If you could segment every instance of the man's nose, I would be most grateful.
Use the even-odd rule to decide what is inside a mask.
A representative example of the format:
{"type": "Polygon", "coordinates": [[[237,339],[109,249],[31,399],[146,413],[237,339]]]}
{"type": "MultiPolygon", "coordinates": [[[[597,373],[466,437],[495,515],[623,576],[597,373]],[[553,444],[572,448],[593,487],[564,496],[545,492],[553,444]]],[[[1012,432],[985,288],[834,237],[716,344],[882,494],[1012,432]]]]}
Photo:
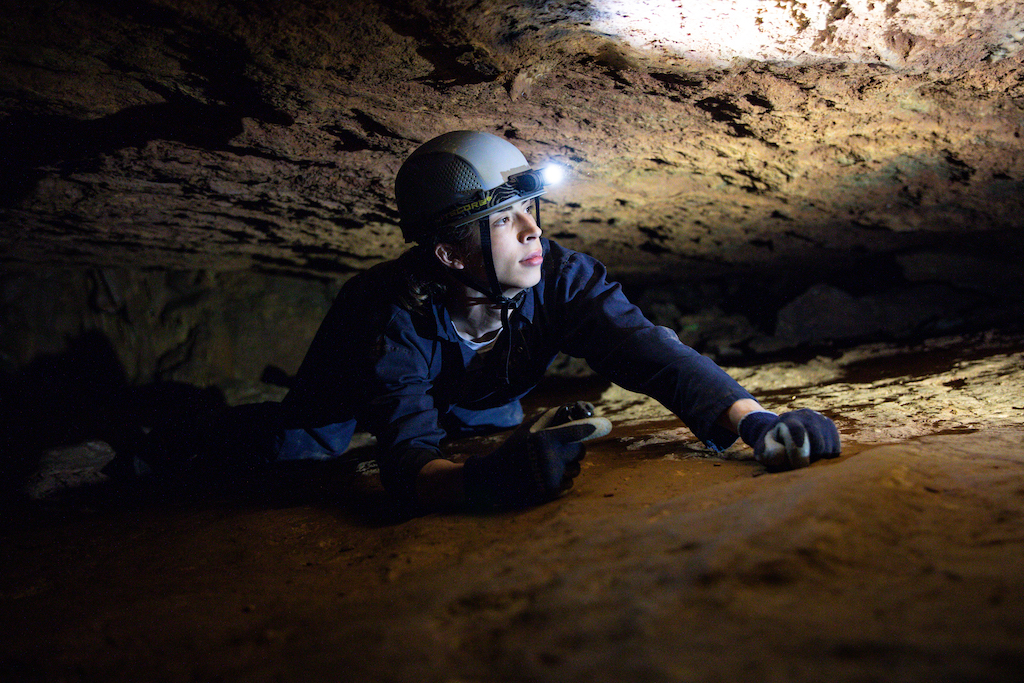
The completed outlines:
{"type": "Polygon", "coordinates": [[[517,211],[517,217],[520,221],[521,229],[521,234],[526,237],[538,237],[542,232],[533,215],[526,211],[517,211]]]}

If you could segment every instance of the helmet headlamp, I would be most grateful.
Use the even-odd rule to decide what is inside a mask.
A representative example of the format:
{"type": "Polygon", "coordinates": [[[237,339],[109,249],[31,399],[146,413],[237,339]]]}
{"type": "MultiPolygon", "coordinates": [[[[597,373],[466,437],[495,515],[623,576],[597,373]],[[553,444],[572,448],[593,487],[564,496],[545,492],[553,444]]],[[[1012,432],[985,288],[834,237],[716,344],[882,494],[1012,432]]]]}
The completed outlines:
{"type": "Polygon", "coordinates": [[[529,169],[509,176],[507,181],[520,196],[540,191],[543,187],[555,184],[561,180],[564,174],[562,168],[555,165],[550,165],[540,170],[529,169]]]}
{"type": "Polygon", "coordinates": [[[539,171],[530,169],[516,174],[509,177],[507,182],[520,196],[535,192],[541,189],[544,185],[543,178],[539,171]]]}
{"type": "Polygon", "coordinates": [[[552,185],[560,183],[565,176],[565,170],[562,166],[555,164],[549,164],[540,171],[544,180],[544,185],[552,185]]]}

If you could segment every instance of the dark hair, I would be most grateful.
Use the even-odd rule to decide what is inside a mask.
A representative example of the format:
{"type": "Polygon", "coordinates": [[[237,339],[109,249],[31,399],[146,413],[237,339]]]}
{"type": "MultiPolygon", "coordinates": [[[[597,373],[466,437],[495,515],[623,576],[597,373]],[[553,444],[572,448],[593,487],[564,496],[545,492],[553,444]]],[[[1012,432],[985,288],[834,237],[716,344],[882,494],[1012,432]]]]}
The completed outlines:
{"type": "Polygon", "coordinates": [[[432,298],[440,298],[446,295],[452,281],[444,266],[434,254],[434,247],[438,244],[450,244],[465,252],[472,246],[477,220],[472,222],[434,232],[432,242],[417,244],[398,258],[404,278],[398,289],[399,303],[407,310],[414,311],[432,298]]]}

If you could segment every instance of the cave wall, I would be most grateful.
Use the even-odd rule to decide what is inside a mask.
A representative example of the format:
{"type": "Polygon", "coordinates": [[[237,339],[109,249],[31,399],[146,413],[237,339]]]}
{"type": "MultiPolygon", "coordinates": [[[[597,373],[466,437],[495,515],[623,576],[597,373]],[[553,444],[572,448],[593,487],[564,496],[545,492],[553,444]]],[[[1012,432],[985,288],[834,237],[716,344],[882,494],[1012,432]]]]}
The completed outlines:
{"type": "Polygon", "coordinates": [[[86,375],[106,374],[108,386],[169,382],[228,387],[235,381],[269,378],[283,383],[296,369],[339,287],[335,282],[242,272],[180,271],[145,271],[107,268],[47,270],[41,273],[14,273],[0,279],[0,319],[20,333],[3,336],[2,358],[9,375],[33,364],[58,370],[63,356],[75,356],[102,369],[86,375]]]}
{"type": "Polygon", "coordinates": [[[454,127],[488,130],[514,141],[534,162],[557,161],[568,169],[568,181],[547,196],[542,212],[547,235],[603,259],[652,316],[701,350],[725,358],[861,339],[914,337],[1021,320],[1024,193],[1023,2],[942,0],[840,0],[772,3],[573,0],[551,2],[315,0],[289,4],[236,0],[60,1],[4,2],[0,39],[0,257],[4,286],[1,350],[12,372],[94,330],[111,344],[129,382],[169,378],[201,384],[259,377],[266,364],[293,371],[333,292],[347,277],[403,251],[391,183],[403,157],[424,140],[454,127]]]}

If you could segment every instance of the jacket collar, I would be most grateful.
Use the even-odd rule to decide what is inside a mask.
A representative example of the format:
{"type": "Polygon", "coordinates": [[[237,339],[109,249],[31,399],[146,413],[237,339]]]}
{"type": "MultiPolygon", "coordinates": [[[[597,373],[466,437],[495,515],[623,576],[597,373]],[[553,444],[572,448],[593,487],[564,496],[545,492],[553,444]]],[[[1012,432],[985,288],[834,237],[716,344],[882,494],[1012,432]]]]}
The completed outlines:
{"type": "MultiPolygon", "coordinates": [[[[435,324],[435,338],[458,343],[459,338],[455,330],[449,311],[443,303],[432,299],[429,304],[432,310],[433,319],[435,324]]],[[[537,304],[537,295],[545,276],[545,270],[542,266],[541,282],[536,286],[525,290],[520,303],[514,314],[510,310],[510,319],[522,319],[531,324],[533,322],[537,304]]],[[[542,238],[542,243],[545,256],[548,252],[548,241],[542,238]]]]}

